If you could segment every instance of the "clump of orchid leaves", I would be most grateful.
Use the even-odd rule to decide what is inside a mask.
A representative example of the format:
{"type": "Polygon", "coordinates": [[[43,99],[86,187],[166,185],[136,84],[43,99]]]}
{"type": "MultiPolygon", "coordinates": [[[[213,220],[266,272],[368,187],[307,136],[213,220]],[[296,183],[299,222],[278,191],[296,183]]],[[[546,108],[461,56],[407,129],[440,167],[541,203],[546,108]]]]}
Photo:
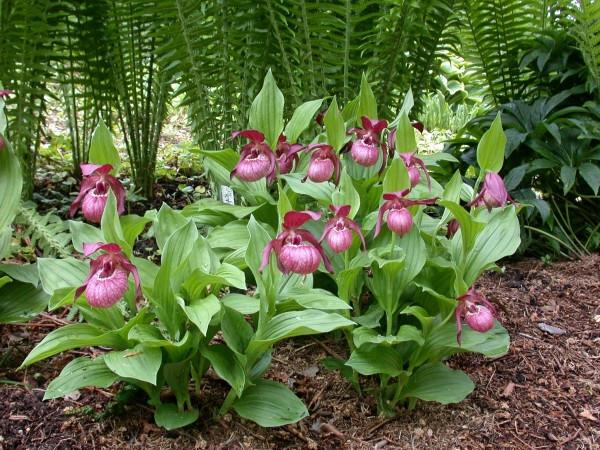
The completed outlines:
{"type": "Polygon", "coordinates": [[[464,399],[475,387],[465,373],[447,367],[444,360],[458,352],[478,352],[494,358],[508,351],[508,335],[495,318],[493,299],[486,299],[475,284],[480,275],[519,247],[519,229],[515,205],[510,204],[499,176],[504,149],[502,127],[498,120],[482,140],[478,154],[479,176],[473,187],[457,172],[447,181],[435,175],[448,155],[418,155],[415,129],[409,121],[410,94],[397,117],[390,122],[378,117],[375,99],[364,77],[358,97],[341,110],[333,97],[319,127],[313,122],[325,99],[309,101],[298,107],[284,125],[284,99],[269,71],[251,108],[247,130],[232,131],[234,149],[203,151],[205,168],[215,186],[233,188],[237,205],[206,198],[177,211],[166,205],[140,216],[124,213],[125,192],[118,180],[118,154],[89,153],[95,156],[83,169],[85,178],[71,214],[80,207],[87,222],[70,221],[74,247],[81,255],[65,259],[39,259],[38,266],[43,289],[51,296],[49,308],[75,307],[82,321],[54,330],[31,351],[23,366],[74,348],[93,348],[89,356],[75,357],[49,385],[44,398],[56,398],[86,386],[106,387],[123,381],[146,392],[158,425],[173,429],[198,420],[204,374],[210,369],[231,387],[217,414],[232,411],[263,426],[278,426],[299,421],[309,413],[304,403],[285,385],[266,379],[274,346],[283,339],[342,330],[349,348],[347,359],[323,361],[327,367],[340,370],[360,393],[365,377],[379,377],[375,394],[381,414],[394,414],[401,405],[413,406],[417,400],[451,403],[464,399]],[[134,254],[135,243],[141,234],[155,238],[162,258],[159,265],[134,254]],[[299,142],[310,128],[313,140],[299,142]]]}

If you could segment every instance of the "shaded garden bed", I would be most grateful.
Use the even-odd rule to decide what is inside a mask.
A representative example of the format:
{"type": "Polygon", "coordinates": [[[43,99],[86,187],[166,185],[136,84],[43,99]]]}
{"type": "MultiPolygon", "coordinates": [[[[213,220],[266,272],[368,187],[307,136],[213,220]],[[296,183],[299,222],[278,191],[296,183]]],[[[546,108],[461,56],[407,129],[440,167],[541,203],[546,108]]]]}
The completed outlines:
{"type": "Polygon", "coordinates": [[[509,354],[494,361],[471,355],[453,358],[451,365],[466,370],[478,388],[463,403],[456,405],[419,404],[415,411],[402,411],[395,420],[376,417],[376,405],[371,398],[358,396],[340,375],[324,370],[318,362],[328,355],[345,352],[330,337],[299,339],[277,347],[268,377],[287,383],[307,403],[311,416],[297,424],[275,429],[263,429],[230,413],[219,420],[212,418],[227,392],[227,385],[216,377],[209,377],[197,402],[202,418],[197,423],[181,430],[168,432],[154,425],[152,412],[141,400],[123,405],[117,402],[117,390],[85,390],[69,399],[41,402],[44,387],[72,357],[68,353],[20,372],[8,367],[17,365],[35,343],[63,320],[47,314],[26,325],[2,326],[2,353],[0,417],[0,447],[8,449],[49,449],[138,448],[143,449],[194,448],[205,449],[319,448],[389,449],[396,448],[568,448],[597,448],[600,443],[600,372],[597,368],[600,357],[600,255],[582,261],[559,263],[546,267],[533,260],[511,263],[503,274],[489,274],[482,279],[482,290],[498,307],[501,320],[510,333],[512,342],[509,354]],[[559,328],[553,334],[540,330],[540,323],[559,328]]]}

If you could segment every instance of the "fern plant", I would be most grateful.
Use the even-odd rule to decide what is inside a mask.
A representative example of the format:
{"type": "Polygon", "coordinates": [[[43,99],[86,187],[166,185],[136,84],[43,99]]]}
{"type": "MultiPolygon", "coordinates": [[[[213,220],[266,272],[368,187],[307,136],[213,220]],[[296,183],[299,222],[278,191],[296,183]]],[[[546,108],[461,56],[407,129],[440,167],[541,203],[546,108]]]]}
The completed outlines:
{"type": "Polygon", "coordinates": [[[46,257],[68,257],[72,255],[71,239],[68,224],[51,211],[43,215],[39,214],[36,210],[36,205],[31,202],[25,202],[20,208],[14,223],[20,226],[16,237],[35,252],[36,250],[42,255],[46,257]]]}
{"type": "Polygon", "coordinates": [[[600,86],[600,3],[596,0],[579,0],[579,6],[575,11],[577,22],[575,29],[575,34],[590,73],[595,83],[596,87],[600,86]]]}

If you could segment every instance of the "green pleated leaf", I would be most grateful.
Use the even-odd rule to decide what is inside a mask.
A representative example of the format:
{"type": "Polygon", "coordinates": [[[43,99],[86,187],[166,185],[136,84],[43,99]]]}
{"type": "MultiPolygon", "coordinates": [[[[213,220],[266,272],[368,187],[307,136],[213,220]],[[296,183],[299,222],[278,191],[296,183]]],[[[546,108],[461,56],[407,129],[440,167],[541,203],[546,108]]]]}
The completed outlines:
{"type": "Polygon", "coordinates": [[[121,162],[121,158],[113,142],[113,138],[111,133],[102,119],[100,119],[93,133],[90,145],[89,154],[89,163],[101,165],[106,164],[111,164],[113,168],[111,174],[116,175],[120,168],[121,162]]]}
{"type": "Polygon", "coordinates": [[[391,376],[398,376],[403,370],[402,360],[399,353],[390,346],[382,345],[365,345],[364,347],[354,350],[346,364],[351,367],[359,373],[363,375],[385,374],[391,376]]]}
{"type": "Polygon", "coordinates": [[[212,319],[221,309],[221,303],[218,298],[211,294],[207,298],[195,299],[191,301],[189,306],[184,306],[184,311],[189,320],[196,325],[203,335],[206,336],[209,324],[212,319]]]}
{"type": "Polygon", "coordinates": [[[199,418],[199,412],[197,409],[193,409],[180,411],[175,403],[163,403],[157,407],[154,414],[154,418],[157,425],[169,430],[171,430],[183,427],[193,423],[199,418]]]}
{"type": "Polygon", "coordinates": [[[89,272],[89,262],[83,261],[73,258],[58,259],[48,258],[38,258],[38,269],[41,282],[43,288],[46,293],[51,294],[60,289],[77,287],[82,285],[89,272]]]}
{"type": "Polygon", "coordinates": [[[435,401],[442,404],[457,403],[463,400],[474,390],[474,384],[464,372],[457,370],[453,370],[447,367],[442,363],[436,363],[419,367],[412,375],[407,384],[402,391],[402,398],[416,398],[427,401],[435,401]]]}
{"type": "Polygon", "coordinates": [[[400,116],[400,119],[397,126],[396,135],[396,139],[395,143],[396,147],[396,151],[400,153],[413,152],[417,150],[417,144],[415,134],[415,130],[410,121],[407,114],[405,113],[400,116]]]}
{"type": "Polygon", "coordinates": [[[363,73],[361,78],[361,82],[359,96],[359,101],[357,115],[357,119],[360,124],[360,119],[362,116],[366,116],[371,119],[378,119],[377,110],[377,105],[376,100],[370,85],[369,84],[364,73],[363,73]]]}
{"type": "Polygon", "coordinates": [[[276,148],[277,143],[279,136],[283,130],[283,120],[284,98],[277,85],[270,69],[269,70],[263,82],[262,89],[252,103],[249,116],[249,128],[261,131],[265,136],[265,140],[272,149],[276,148]]]}
{"type": "Polygon", "coordinates": [[[101,356],[94,359],[87,357],[80,357],[73,360],[65,366],[57,378],[51,381],[46,390],[44,396],[44,400],[49,400],[67,395],[81,388],[92,386],[102,388],[106,388],[110,386],[118,380],[118,376],[109,369],[101,356]]]}
{"type": "Polygon", "coordinates": [[[228,348],[225,344],[210,345],[203,353],[203,354],[210,362],[218,376],[227,382],[234,390],[239,398],[241,397],[244,390],[245,382],[245,373],[243,368],[233,351],[228,348]]]}
{"type": "Polygon", "coordinates": [[[8,277],[0,277],[0,281],[5,278],[9,281],[6,285],[0,288],[0,323],[24,322],[34,317],[45,309],[48,304],[49,295],[40,288],[28,283],[17,281],[13,281],[8,277]]]}
{"type": "Polygon", "coordinates": [[[504,159],[506,142],[507,140],[502,128],[502,121],[501,114],[499,111],[489,130],[485,132],[480,141],[477,148],[477,161],[482,171],[499,173],[502,167],[504,159]]]}
{"type": "Polygon", "coordinates": [[[292,117],[285,127],[284,133],[289,143],[296,143],[301,133],[309,126],[311,121],[322,105],[323,99],[319,99],[306,102],[297,107],[292,116],[292,117]]]}
{"type": "Polygon", "coordinates": [[[162,362],[162,353],[159,348],[145,347],[142,343],[131,349],[117,352],[113,351],[105,354],[104,359],[107,367],[112,371],[121,377],[134,379],[147,382],[156,386],[156,378],[162,362]]]}
{"type": "Polygon", "coordinates": [[[295,394],[282,384],[267,380],[257,380],[254,385],[247,388],[244,392],[243,396],[235,401],[232,408],[242,417],[251,420],[264,427],[275,427],[297,422],[307,416],[308,412],[305,406],[302,402],[295,394]]]}
{"type": "Polygon", "coordinates": [[[327,135],[327,142],[333,147],[335,151],[339,151],[345,143],[346,137],[346,130],[344,120],[338,106],[336,97],[334,97],[327,111],[324,116],[323,121],[327,135]]]}

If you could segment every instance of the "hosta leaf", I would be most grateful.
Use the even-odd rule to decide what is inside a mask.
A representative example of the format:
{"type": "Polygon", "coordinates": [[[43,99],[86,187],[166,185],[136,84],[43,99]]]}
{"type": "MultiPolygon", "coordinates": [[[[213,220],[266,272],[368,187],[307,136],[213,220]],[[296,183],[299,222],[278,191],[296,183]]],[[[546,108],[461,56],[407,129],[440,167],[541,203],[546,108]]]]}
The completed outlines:
{"type": "Polygon", "coordinates": [[[419,367],[413,374],[402,391],[402,398],[416,398],[427,401],[435,401],[442,404],[457,403],[461,401],[473,391],[474,385],[470,379],[464,372],[457,370],[453,370],[447,367],[442,363],[435,363],[419,367]]]}
{"type": "Polygon", "coordinates": [[[121,377],[134,379],[147,382],[156,386],[156,378],[161,365],[162,357],[162,352],[159,348],[145,347],[142,343],[133,348],[117,352],[113,351],[105,354],[104,359],[107,367],[112,371],[121,377]]]}
{"type": "Polygon", "coordinates": [[[48,400],[64,396],[84,387],[92,386],[102,388],[106,388],[110,386],[118,380],[118,376],[107,367],[102,356],[93,359],[89,357],[80,357],[73,360],[65,366],[58,377],[51,381],[46,390],[44,396],[44,400],[48,400]]]}

